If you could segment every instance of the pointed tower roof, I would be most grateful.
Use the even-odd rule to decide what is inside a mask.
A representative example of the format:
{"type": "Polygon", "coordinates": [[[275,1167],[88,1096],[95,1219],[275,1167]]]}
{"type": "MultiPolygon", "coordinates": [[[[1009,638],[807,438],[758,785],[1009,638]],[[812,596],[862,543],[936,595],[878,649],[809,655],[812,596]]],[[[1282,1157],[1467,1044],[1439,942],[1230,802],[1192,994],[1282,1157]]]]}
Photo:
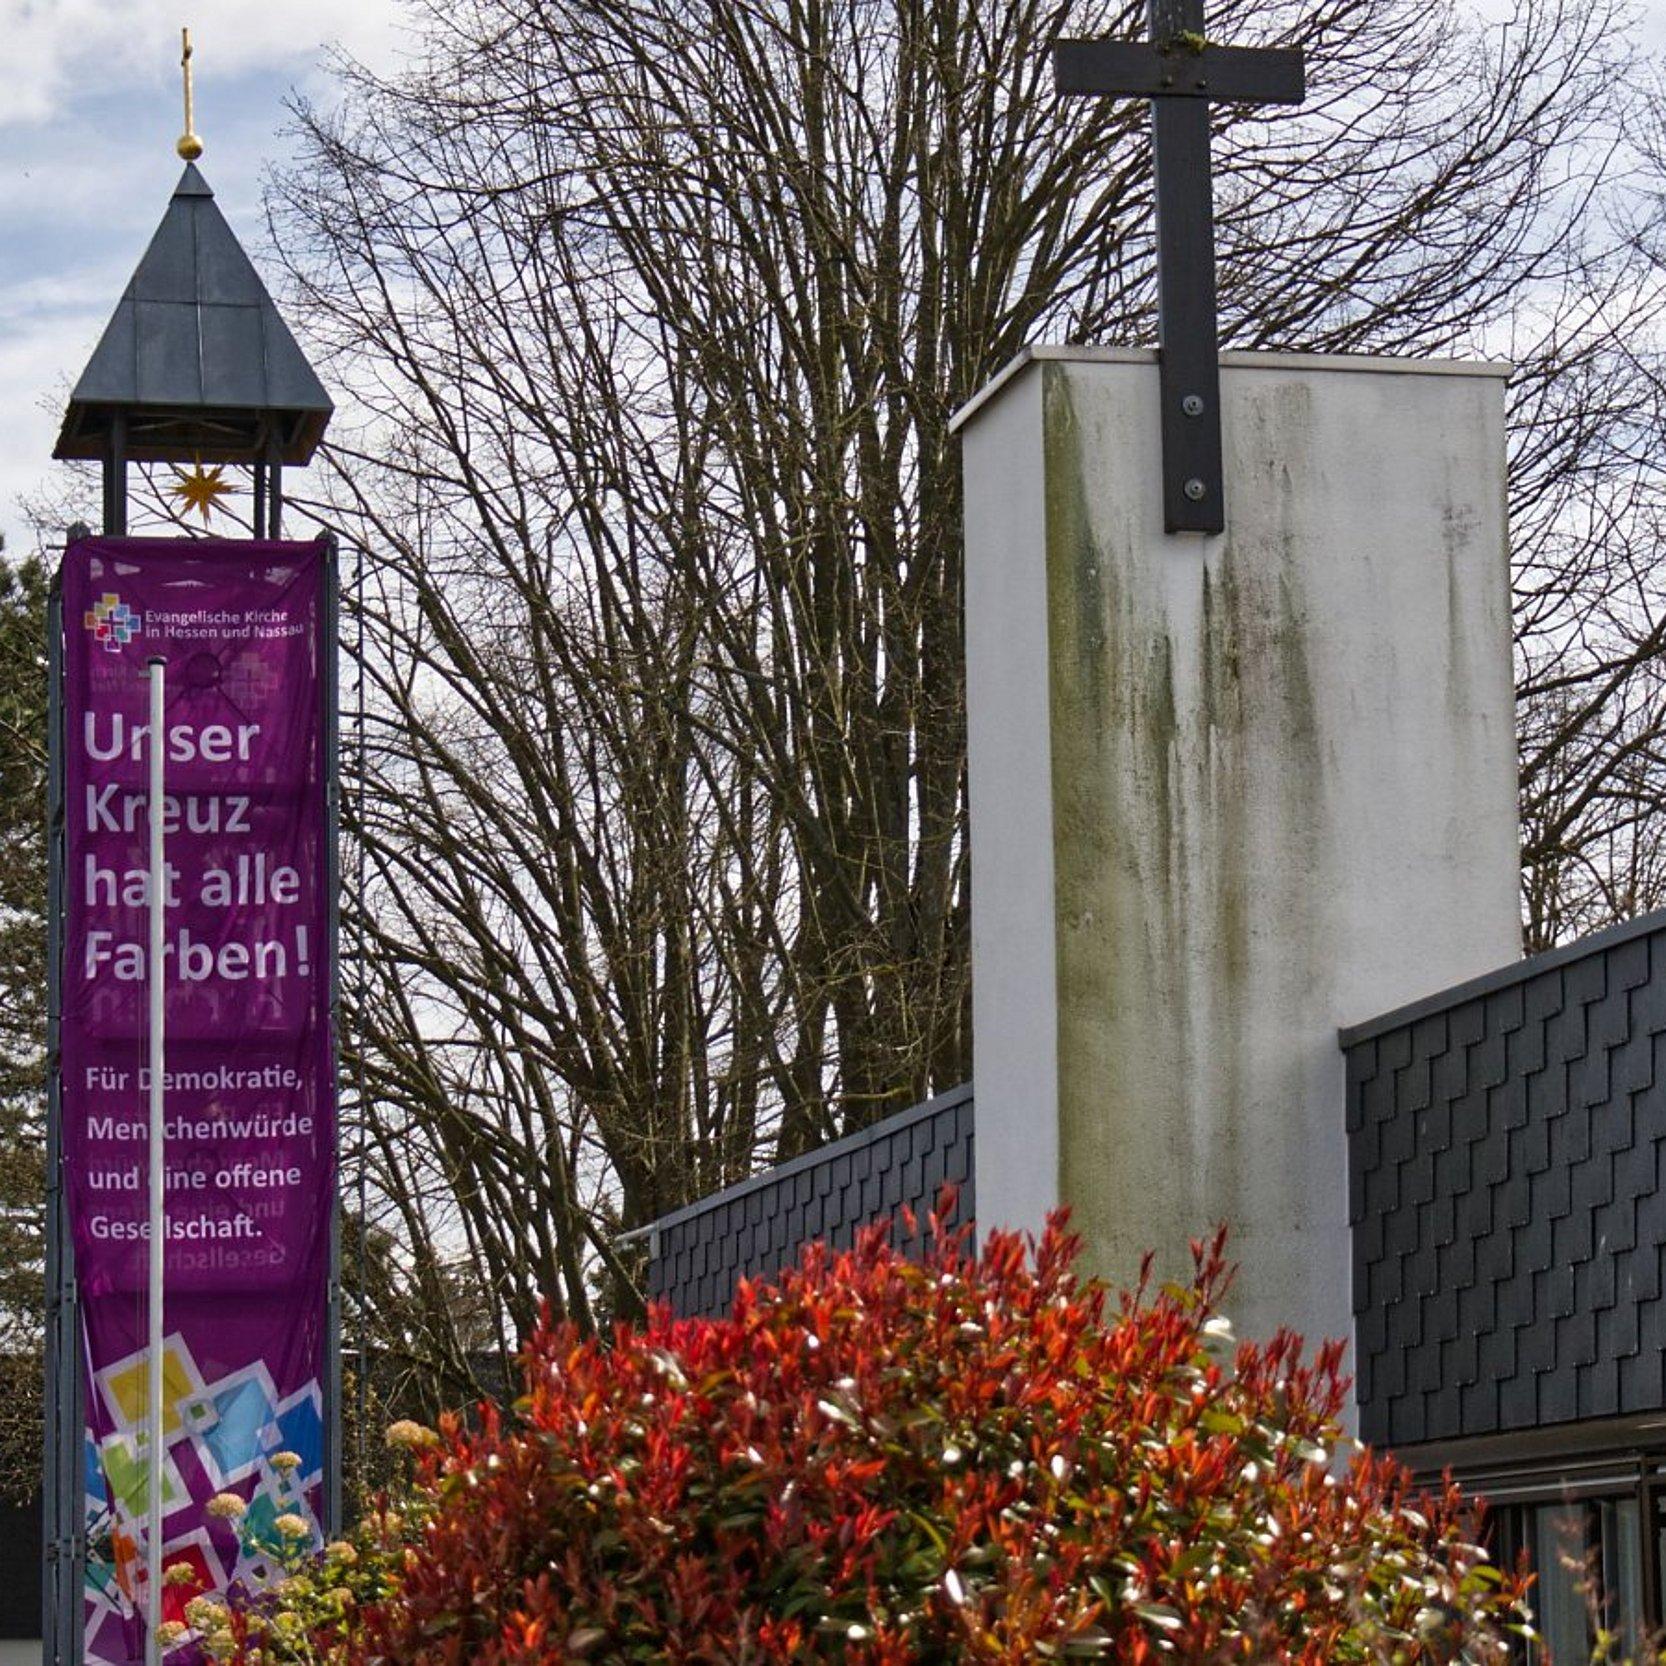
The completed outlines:
{"type": "Polygon", "coordinates": [[[113,414],[126,414],[125,456],[135,461],[252,462],[266,458],[274,441],[284,464],[306,464],[323,433],[334,407],[220,210],[199,168],[188,162],[156,232],[71,396],[54,454],[57,459],[93,459],[105,456],[113,414]]]}

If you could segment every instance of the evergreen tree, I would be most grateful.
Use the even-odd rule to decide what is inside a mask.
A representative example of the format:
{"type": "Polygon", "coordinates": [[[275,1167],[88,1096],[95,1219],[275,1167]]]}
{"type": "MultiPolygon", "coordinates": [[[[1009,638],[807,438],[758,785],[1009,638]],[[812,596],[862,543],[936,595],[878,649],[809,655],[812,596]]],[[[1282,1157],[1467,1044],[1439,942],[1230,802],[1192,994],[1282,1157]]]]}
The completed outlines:
{"type": "Polygon", "coordinates": [[[32,558],[12,565],[0,560],[0,1497],[27,1498],[38,1479],[41,1430],[41,1348],[44,1299],[43,1265],[44,1057],[46,1002],[46,680],[44,654],[47,577],[41,560],[32,558]]]}

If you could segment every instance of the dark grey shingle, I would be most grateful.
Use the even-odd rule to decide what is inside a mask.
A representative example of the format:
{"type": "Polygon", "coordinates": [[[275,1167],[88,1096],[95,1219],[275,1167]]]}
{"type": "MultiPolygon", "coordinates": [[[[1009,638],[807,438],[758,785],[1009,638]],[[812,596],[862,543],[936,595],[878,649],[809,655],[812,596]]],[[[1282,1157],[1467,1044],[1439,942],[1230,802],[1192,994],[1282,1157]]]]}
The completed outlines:
{"type": "Polygon", "coordinates": [[[1425,1002],[1349,1044],[1349,1179],[1361,1433],[1405,1443],[1480,1435],[1546,1422],[1664,1408],[1666,1203],[1659,1146],[1666,1141],[1666,919],[1665,913],[1603,935],[1587,950],[1563,949],[1455,995],[1444,1010],[1425,1002]]]}
{"type": "Polygon", "coordinates": [[[895,1223],[897,1242],[917,1253],[923,1246],[924,1219],[936,1205],[944,1179],[958,1183],[955,1221],[974,1219],[973,1099],[969,1085],[897,1114],[839,1142],[703,1200],[659,1222],[659,1253],[649,1268],[649,1289],[683,1316],[716,1316],[728,1311],[738,1277],[770,1273],[795,1263],[804,1245],[819,1239],[847,1248],[863,1224],[888,1218],[895,1223]],[[902,1208],[912,1208],[920,1224],[912,1240],[901,1232],[902,1208]]]}
{"type": "Polygon", "coordinates": [[[254,460],[270,435],[285,462],[304,463],[311,457],[331,414],[332,402],[286,325],[196,167],[188,164],[149,244],[70,397],[54,455],[62,460],[103,456],[115,410],[128,414],[128,455],[135,461],[254,460]]]}

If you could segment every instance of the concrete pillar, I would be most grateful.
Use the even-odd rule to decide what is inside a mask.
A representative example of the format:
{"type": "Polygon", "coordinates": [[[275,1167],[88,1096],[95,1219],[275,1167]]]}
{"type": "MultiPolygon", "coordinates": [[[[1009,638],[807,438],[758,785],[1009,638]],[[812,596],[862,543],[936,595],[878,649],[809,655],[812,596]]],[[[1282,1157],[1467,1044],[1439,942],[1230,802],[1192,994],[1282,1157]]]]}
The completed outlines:
{"type": "Polygon", "coordinates": [[[1228,1306],[1242,1335],[1262,1336],[1287,1323],[1314,1340],[1351,1329],[1343,1068],[1336,1030],[1519,956],[1518,837],[1506,529],[1503,367],[1291,355],[1227,354],[1222,377],[1228,529],[1222,537],[1163,533],[1156,356],[1119,349],[1032,348],[962,412],[965,488],[978,1221],[1035,1228],[1054,1204],[1068,1203],[1094,1269],[1127,1280],[1149,1248],[1163,1277],[1188,1272],[1187,1240],[1225,1220],[1242,1273],[1228,1306]]]}

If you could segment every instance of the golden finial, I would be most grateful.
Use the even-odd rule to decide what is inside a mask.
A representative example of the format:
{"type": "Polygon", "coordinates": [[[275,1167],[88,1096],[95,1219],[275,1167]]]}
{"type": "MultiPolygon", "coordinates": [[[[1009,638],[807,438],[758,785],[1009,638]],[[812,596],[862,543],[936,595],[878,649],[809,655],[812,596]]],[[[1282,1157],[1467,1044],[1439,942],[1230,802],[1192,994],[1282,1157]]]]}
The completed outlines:
{"type": "Polygon", "coordinates": [[[203,142],[193,129],[193,85],[191,63],[193,51],[188,28],[182,28],[182,53],[181,64],[183,76],[185,131],[176,143],[176,152],[186,162],[195,162],[203,153],[203,142]]]}

